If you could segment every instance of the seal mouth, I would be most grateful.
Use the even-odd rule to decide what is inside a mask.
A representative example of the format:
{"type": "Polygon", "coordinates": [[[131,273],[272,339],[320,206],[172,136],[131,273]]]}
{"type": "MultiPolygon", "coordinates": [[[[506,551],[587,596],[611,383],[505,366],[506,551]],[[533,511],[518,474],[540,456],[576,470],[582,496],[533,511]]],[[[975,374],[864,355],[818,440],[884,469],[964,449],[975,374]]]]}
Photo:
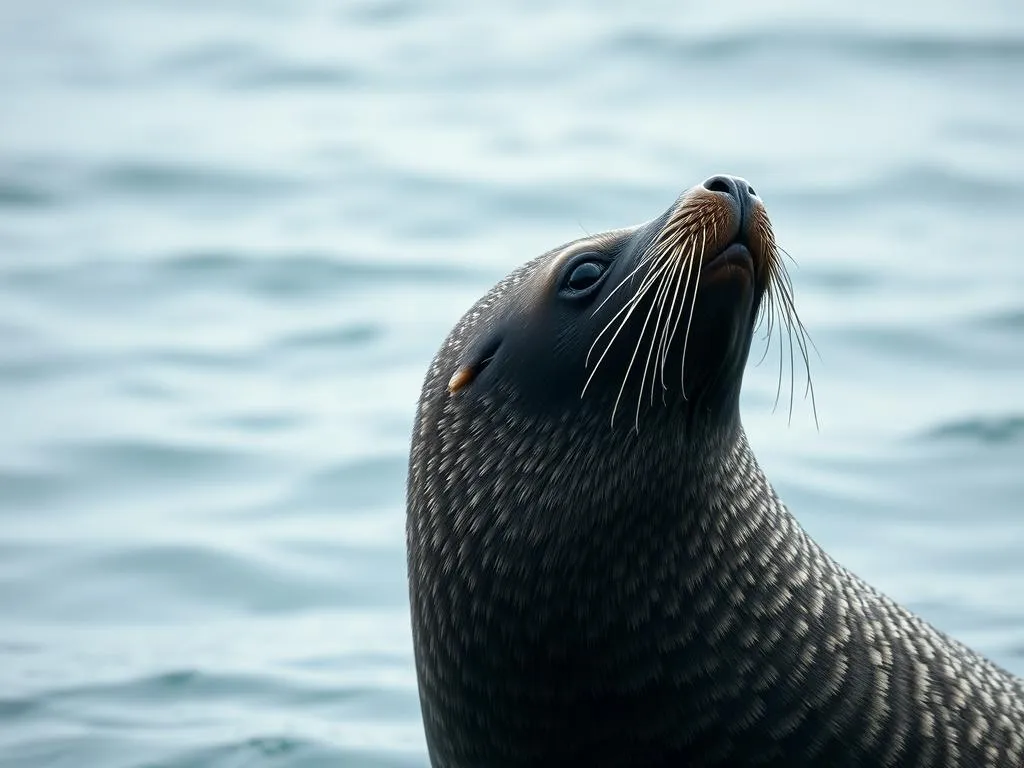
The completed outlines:
{"type": "Polygon", "coordinates": [[[708,272],[730,267],[739,268],[754,274],[754,258],[749,248],[744,242],[733,242],[703,265],[702,270],[708,272]]]}

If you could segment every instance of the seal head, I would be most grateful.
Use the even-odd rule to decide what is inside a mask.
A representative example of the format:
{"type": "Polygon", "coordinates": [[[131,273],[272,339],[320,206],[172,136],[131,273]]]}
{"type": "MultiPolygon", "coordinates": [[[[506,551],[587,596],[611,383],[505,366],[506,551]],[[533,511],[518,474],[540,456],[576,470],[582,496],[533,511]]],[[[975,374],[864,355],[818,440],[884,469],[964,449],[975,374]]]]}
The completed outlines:
{"type": "Polygon", "coordinates": [[[756,314],[770,278],[779,271],[771,229],[762,204],[745,181],[721,175],[683,194],[665,213],[645,224],[581,239],[555,249],[517,270],[488,294],[462,320],[435,363],[451,367],[447,391],[471,400],[500,391],[509,398],[527,398],[528,413],[540,406],[556,412],[604,408],[606,396],[614,396],[608,422],[629,408],[637,430],[645,392],[666,404],[671,391],[692,404],[725,409],[736,402],[756,314]]]}

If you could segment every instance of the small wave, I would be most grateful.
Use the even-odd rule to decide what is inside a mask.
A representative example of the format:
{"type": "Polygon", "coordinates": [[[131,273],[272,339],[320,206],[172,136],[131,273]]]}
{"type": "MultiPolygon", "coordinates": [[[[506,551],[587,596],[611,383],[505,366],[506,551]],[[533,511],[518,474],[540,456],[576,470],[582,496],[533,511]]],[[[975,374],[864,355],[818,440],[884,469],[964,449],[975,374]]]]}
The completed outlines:
{"type": "Polygon", "coordinates": [[[112,440],[101,442],[66,443],[56,449],[69,462],[87,472],[101,472],[115,467],[118,474],[132,473],[150,477],[171,475],[186,476],[193,478],[218,475],[226,470],[241,467],[250,467],[255,455],[237,448],[215,447],[134,439],[112,440]]]}
{"type": "Polygon", "coordinates": [[[241,347],[230,350],[200,350],[193,348],[161,348],[157,347],[134,356],[133,362],[145,365],[152,365],[226,372],[248,370],[258,363],[255,352],[241,347]]]}
{"type": "Polygon", "coordinates": [[[220,424],[246,432],[257,433],[267,433],[278,432],[301,426],[305,420],[300,414],[293,412],[270,412],[263,411],[256,413],[247,413],[225,416],[221,419],[213,419],[214,423],[220,424]]]}
{"type": "Polygon", "coordinates": [[[918,62],[926,64],[968,62],[975,64],[985,62],[1008,65],[1024,61],[1024,39],[1014,36],[983,35],[973,36],[956,36],[941,33],[901,34],[882,33],[869,30],[815,29],[781,28],[738,30],[715,35],[703,33],[698,36],[688,36],[672,30],[659,31],[650,28],[620,33],[602,43],[602,49],[641,55],[645,57],[656,56],[688,61],[699,60],[705,63],[761,54],[767,51],[785,50],[790,55],[805,53],[843,56],[875,64],[891,62],[918,62]]]}
{"type": "Polygon", "coordinates": [[[9,746],[3,757],[12,761],[9,765],[26,766],[47,766],[51,768],[74,768],[103,765],[109,768],[236,768],[240,766],[257,765],[261,768],[281,768],[299,765],[311,768],[344,764],[345,755],[323,743],[280,736],[260,736],[202,747],[171,746],[173,739],[159,738],[151,734],[135,737],[89,734],[52,736],[44,740],[26,739],[9,746]]]}
{"type": "Polygon", "coordinates": [[[323,751],[323,747],[302,740],[288,737],[277,737],[263,736],[249,738],[242,741],[198,750],[186,757],[166,763],[167,767],[174,766],[218,766],[239,765],[257,758],[261,758],[260,765],[275,765],[278,758],[287,758],[289,762],[295,760],[308,760],[310,753],[323,751]],[[267,762],[265,758],[274,758],[274,762],[267,762]]]}
{"type": "Polygon", "coordinates": [[[262,768],[281,768],[300,765],[304,768],[324,768],[349,765],[355,765],[367,768],[407,768],[420,765],[422,761],[413,761],[383,756],[379,752],[344,750],[324,742],[290,737],[257,736],[233,742],[191,750],[156,763],[146,763],[137,768],[226,768],[235,768],[239,766],[258,765],[262,768]]]}
{"type": "Polygon", "coordinates": [[[303,509],[323,507],[334,509],[341,505],[348,509],[355,509],[378,506],[384,503],[391,503],[393,494],[381,489],[404,489],[407,464],[405,456],[390,455],[377,457],[366,457],[336,465],[309,475],[295,487],[288,502],[303,509]]]}
{"type": "Polygon", "coordinates": [[[803,281],[809,286],[826,291],[842,290],[847,296],[857,293],[867,293],[876,288],[883,281],[879,275],[863,270],[858,271],[850,267],[845,267],[841,265],[828,264],[803,274],[803,281]]]}
{"type": "Polygon", "coordinates": [[[900,355],[908,359],[927,361],[950,359],[966,360],[968,353],[972,351],[954,334],[942,334],[928,328],[918,328],[886,324],[848,323],[842,327],[832,330],[833,338],[840,339],[849,346],[870,350],[877,355],[882,351],[892,355],[900,355]]]}
{"type": "Polygon", "coordinates": [[[81,728],[71,724],[63,724],[64,727],[49,725],[47,729],[48,735],[44,738],[36,738],[32,736],[33,729],[26,729],[13,739],[4,739],[4,766],[45,766],[49,768],[77,768],[102,765],[106,768],[134,768],[144,766],[152,768],[163,764],[148,761],[145,756],[153,751],[143,746],[143,739],[125,735],[112,735],[104,733],[81,733],[81,728]]]}
{"type": "Polygon", "coordinates": [[[81,355],[65,351],[59,351],[51,349],[42,354],[38,352],[17,354],[0,352],[0,381],[9,384],[34,384],[53,379],[64,378],[74,373],[88,369],[94,362],[81,355]]]}
{"type": "Polygon", "coordinates": [[[930,431],[923,436],[928,439],[939,440],[949,440],[989,444],[999,444],[1016,442],[1024,439],[1024,415],[1008,415],[999,417],[978,417],[949,422],[930,431]]]}
{"type": "MultiPolygon", "coordinates": [[[[197,698],[208,704],[217,701],[245,700],[293,706],[329,705],[340,706],[362,697],[378,694],[375,688],[317,682],[308,676],[302,678],[277,674],[260,674],[217,672],[191,668],[166,670],[125,680],[95,682],[61,688],[51,688],[31,699],[11,699],[0,703],[0,715],[5,705],[20,712],[28,712],[44,703],[63,704],[73,701],[108,699],[141,705],[150,704],[167,704],[179,701],[186,703],[197,698]]],[[[337,672],[332,669],[328,680],[338,680],[337,672]]]]}
{"type": "Polygon", "coordinates": [[[289,350],[300,349],[316,350],[336,348],[350,348],[354,346],[368,346],[380,340],[385,332],[381,324],[368,322],[355,322],[308,330],[291,334],[280,339],[277,344],[280,348],[289,350]]]}
{"type": "Polygon", "coordinates": [[[294,61],[268,53],[247,43],[221,41],[215,44],[202,44],[171,55],[156,63],[152,72],[155,77],[196,77],[228,90],[290,90],[298,90],[312,88],[350,88],[359,83],[360,75],[358,71],[340,62],[331,63],[294,61]]]}
{"type": "Polygon", "coordinates": [[[7,510],[44,507],[69,494],[72,486],[67,477],[57,473],[31,469],[16,469],[9,467],[0,469],[0,516],[7,510]]]}
{"type": "Polygon", "coordinates": [[[450,265],[434,265],[420,261],[385,263],[364,259],[341,257],[326,253],[307,253],[258,255],[226,251],[195,251],[168,256],[153,264],[154,280],[161,284],[168,279],[221,289],[244,287],[259,294],[275,296],[302,296],[349,289],[360,289],[371,284],[437,284],[448,285],[456,281],[478,285],[484,272],[450,265]]]}
{"type": "Polygon", "coordinates": [[[985,316],[976,319],[977,323],[988,328],[1003,330],[1015,331],[1024,330],[1024,309],[1008,309],[1008,310],[991,313],[985,316]]]}
{"type": "Polygon", "coordinates": [[[0,208],[22,208],[26,209],[47,208],[55,204],[59,197],[51,190],[30,182],[15,179],[0,181],[0,208]]]}
{"type": "Polygon", "coordinates": [[[255,172],[244,172],[236,169],[218,168],[209,164],[177,163],[146,160],[125,160],[98,168],[89,175],[88,182],[97,194],[123,194],[137,196],[184,196],[207,195],[242,198],[283,196],[308,186],[294,177],[255,172]]]}
{"type": "Polygon", "coordinates": [[[359,0],[359,2],[347,2],[342,10],[342,23],[376,26],[408,19],[417,13],[424,11],[426,6],[406,0],[359,0]]]}
{"type": "Polygon", "coordinates": [[[0,719],[8,723],[18,718],[22,718],[38,711],[42,708],[42,702],[36,699],[22,698],[0,698],[0,719]]]}
{"type": "Polygon", "coordinates": [[[50,595],[40,595],[43,600],[51,598],[69,615],[103,615],[99,602],[116,603],[130,583],[131,593],[162,597],[129,610],[123,606],[116,611],[121,619],[126,614],[147,617],[173,616],[178,605],[202,606],[219,611],[235,609],[258,614],[270,614],[334,606],[349,597],[321,574],[311,572],[312,564],[297,559],[293,562],[276,551],[266,553],[195,542],[136,542],[124,547],[111,547],[78,557],[39,575],[39,580],[56,586],[50,595]]]}
{"type": "Polygon", "coordinates": [[[330,66],[310,64],[279,64],[255,68],[238,73],[225,83],[236,90],[289,90],[316,87],[340,88],[353,86],[359,80],[355,71],[341,66],[330,66]]]}
{"type": "Polygon", "coordinates": [[[976,172],[947,163],[943,165],[932,163],[888,164],[884,171],[858,178],[847,178],[840,184],[825,185],[808,183],[804,178],[791,183],[780,185],[773,194],[773,199],[806,209],[813,208],[824,209],[891,208],[900,202],[892,196],[892,190],[913,189],[914,195],[905,197],[904,204],[916,207],[927,205],[954,207],[982,199],[986,201],[986,212],[1006,208],[1016,212],[1024,198],[1024,191],[1016,178],[1009,172],[1002,176],[980,170],[976,172]]]}

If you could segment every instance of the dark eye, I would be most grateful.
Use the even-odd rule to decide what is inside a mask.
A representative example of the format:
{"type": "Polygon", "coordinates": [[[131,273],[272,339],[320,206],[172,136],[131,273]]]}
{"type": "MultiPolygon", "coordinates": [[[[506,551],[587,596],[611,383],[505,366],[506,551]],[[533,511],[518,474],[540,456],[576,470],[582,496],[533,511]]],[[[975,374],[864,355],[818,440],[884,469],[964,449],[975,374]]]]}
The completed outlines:
{"type": "Polygon", "coordinates": [[[607,267],[604,262],[593,260],[587,260],[575,264],[569,273],[565,283],[565,288],[574,293],[583,292],[594,286],[602,277],[607,267]]]}

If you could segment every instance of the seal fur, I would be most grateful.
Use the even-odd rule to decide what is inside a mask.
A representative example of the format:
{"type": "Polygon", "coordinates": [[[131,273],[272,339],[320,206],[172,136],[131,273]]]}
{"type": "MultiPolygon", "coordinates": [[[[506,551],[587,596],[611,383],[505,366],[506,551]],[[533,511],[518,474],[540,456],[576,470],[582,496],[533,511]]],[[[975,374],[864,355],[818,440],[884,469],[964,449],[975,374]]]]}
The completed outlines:
{"type": "Polygon", "coordinates": [[[684,193],[664,214],[645,224],[575,241],[536,258],[502,280],[459,321],[429,367],[417,412],[408,477],[407,544],[415,657],[428,748],[433,766],[1020,766],[1024,764],[1024,683],[884,596],[833,560],[806,534],[772,489],[743,435],[738,403],[743,372],[758,317],[795,331],[798,354],[807,349],[764,205],[741,178],[717,176],[684,193]]]}

